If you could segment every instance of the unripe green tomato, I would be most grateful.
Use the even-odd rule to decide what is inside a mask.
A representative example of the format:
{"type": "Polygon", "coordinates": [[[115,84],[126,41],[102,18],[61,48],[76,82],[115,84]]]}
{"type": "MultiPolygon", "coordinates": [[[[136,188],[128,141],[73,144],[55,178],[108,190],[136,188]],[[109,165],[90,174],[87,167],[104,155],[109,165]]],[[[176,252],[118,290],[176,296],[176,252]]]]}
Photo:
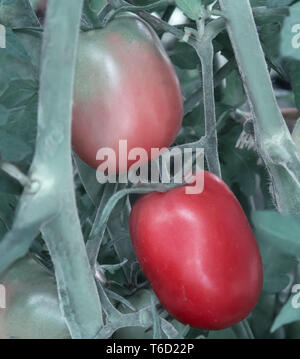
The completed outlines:
{"type": "MultiPolygon", "coordinates": [[[[125,327],[127,328],[122,328],[116,331],[113,336],[113,339],[153,339],[153,329],[146,331],[148,329],[141,327],[125,327]]],[[[150,290],[145,289],[141,289],[128,299],[137,311],[148,306],[151,305],[151,296],[155,294],[150,290]]],[[[171,324],[179,331],[184,328],[184,325],[179,322],[175,320],[172,320],[171,324]]],[[[118,309],[125,314],[133,312],[128,308],[120,305],[118,309]]],[[[167,338],[163,333],[163,338],[167,340],[167,338]]]]}
{"type": "Polygon", "coordinates": [[[60,310],[56,284],[55,280],[46,270],[30,257],[25,257],[15,263],[4,273],[0,277],[0,284],[4,285],[6,293],[6,309],[0,309],[0,339],[7,339],[11,338],[18,339],[65,339],[70,338],[69,332],[60,310]]]}

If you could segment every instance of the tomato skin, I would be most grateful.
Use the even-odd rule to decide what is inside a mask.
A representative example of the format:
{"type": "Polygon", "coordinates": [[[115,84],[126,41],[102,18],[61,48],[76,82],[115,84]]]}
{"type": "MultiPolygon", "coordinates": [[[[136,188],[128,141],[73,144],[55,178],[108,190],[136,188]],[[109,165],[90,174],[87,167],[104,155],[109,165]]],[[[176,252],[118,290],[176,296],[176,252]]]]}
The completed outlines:
{"type": "MultiPolygon", "coordinates": [[[[99,149],[107,147],[113,149],[117,155],[117,173],[126,171],[125,165],[119,169],[119,140],[128,140],[128,152],[121,155],[127,156],[130,149],[139,147],[146,150],[150,159],[150,148],[158,148],[169,147],[175,139],[180,129],[183,115],[183,106],[180,86],[174,69],[155,32],[142,20],[135,15],[124,14],[109,22],[104,29],[85,32],[80,34],[75,81],[72,129],[72,141],[75,152],[88,164],[96,169],[102,161],[96,159],[96,154],[99,149]]],[[[135,163],[135,158],[127,162],[128,167],[135,163]]]]}
{"type": "Polygon", "coordinates": [[[165,193],[152,193],[142,197],[134,204],[130,217],[130,234],[138,260],[154,291],[167,311],[178,320],[195,328],[211,330],[217,330],[229,327],[244,319],[252,310],[258,301],[262,287],[263,278],[261,257],[255,238],[244,213],[238,201],[224,182],[213,174],[205,171],[204,178],[204,189],[203,193],[196,195],[185,194],[185,186],[175,188],[165,193]]]}
{"type": "Polygon", "coordinates": [[[4,273],[0,276],[0,282],[6,289],[6,309],[0,309],[0,339],[7,339],[11,338],[18,339],[68,339],[70,336],[67,326],[60,311],[55,280],[47,271],[31,258],[25,257],[15,263],[4,273]]]}

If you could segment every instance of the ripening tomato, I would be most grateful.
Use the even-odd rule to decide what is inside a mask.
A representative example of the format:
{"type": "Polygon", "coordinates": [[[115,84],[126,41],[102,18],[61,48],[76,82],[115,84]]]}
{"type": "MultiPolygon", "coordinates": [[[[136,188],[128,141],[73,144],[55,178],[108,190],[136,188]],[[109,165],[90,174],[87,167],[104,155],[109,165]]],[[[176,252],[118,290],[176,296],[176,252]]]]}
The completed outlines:
{"type": "Polygon", "coordinates": [[[152,193],[142,197],[134,204],[130,217],[130,231],[133,244],[138,260],[154,291],[167,311],[178,320],[195,328],[213,330],[221,329],[232,326],[246,317],[255,306],[259,298],[262,287],[262,261],[255,238],[240,204],[225,183],[215,175],[205,171],[204,176],[204,191],[200,194],[185,194],[185,186],[178,187],[165,193],[152,193]]]}
{"type": "Polygon", "coordinates": [[[72,141],[75,152],[90,166],[96,168],[103,162],[107,163],[105,158],[96,160],[97,151],[103,148],[111,148],[116,155],[116,167],[113,162],[107,162],[115,172],[124,172],[136,162],[136,158],[132,158],[119,168],[119,140],[127,140],[127,149],[120,154],[127,159],[130,150],[134,148],[141,148],[145,150],[149,160],[151,159],[151,148],[158,148],[169,147],[175,139],[181,126],[183,110],[182,97],[178,80],[174,69],[156,33],[140,18],[131,14],[123,14],[113,20],[103,29],[80,33],[75,81],[72,129],[72,141]]]}
{"type": "Polygon", "coordinates": [[[15,263],[4,273],[0,277],[0,284],[4,286],[6,294],[6,309],[0,309],[0,339],[7,339],[11,338],[20,339],[64,339],[71,338],[66,324],[60,310],[55,279],[42,267],[30,257],[25,257],[15,263]]]}

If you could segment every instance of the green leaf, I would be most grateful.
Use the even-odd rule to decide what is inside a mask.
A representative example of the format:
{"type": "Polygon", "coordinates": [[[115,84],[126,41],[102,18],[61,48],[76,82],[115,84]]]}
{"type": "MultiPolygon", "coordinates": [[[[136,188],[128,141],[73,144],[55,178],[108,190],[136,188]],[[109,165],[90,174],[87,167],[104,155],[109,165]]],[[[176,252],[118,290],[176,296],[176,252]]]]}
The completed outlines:
{"type": "MultiPolygon", "coordinates": [[[[126,261],[125,265],[121,266],[128,281],[130,280],[130,276],[132,269],[132,264],[136,259],[136,258],[129,235],[128,224],[128,217],[124,203],[121,201],[113,211],[107,224],[109,236],[114,247],[118,257],[121,262],[126,261]]],[[[116,191],[116,185],[107,183],[103,185],[98,182],[96,178],[96,171],[84,163],[78,156],[74,154],[75,161],[78,169],[81,181],[90,198],[98,210],[101,211],[110,197],[116,191]]]]}
{"type": "Polygon", "coordinates": [[[179,67],[183,69],[193,69],[197,67],[200,63],[199,57],[195,51],[191,46],[186,43],[181,42],[177,42],[173,48],[169,53],[169,55],[173,63],[174,64],[179,67]]]}
{"type": "Polygon", "coordinates": [[[268,338],[270,335],[270,329],[272,325],[274,320],[274,316],[276,308],[276,295],[263,292],[262,293],[259,300],[249,319],[249,323],[253,331],[255,338],[259,339],[268,338]]]}
{"type": "Polygon", "coordinates": [[[251,5],[252,7],[256,7],[265,6],[267,1],[268,0],[250,0],[251,5]]]}
{"type": "Polygon", "coordinates": [[[294,0],[267,0],[267,6],[271,8],[283,7],[288,6],[294,2],[294,0]]]}
{"type": "Polygon", "coordinates": [[[287,339],[300,339],[300,320],[295,322],[294,322],[285,326],[286,338],[287,339]]]}
{"type": "Polygon", "coordinates": [[[243,84],[239,73],[237,69],[228,75],[226,79],[226,90],[223,97],[222,101],[223,103],[232,107],[235,107],[239,105],[245,101],[245,96],[243,84]]]}
{"type": "Polygon", "coordinates": [[[85,189],[91,200],[95,206],[97,206],[101,200],[101,196],[104,189],[104,185],[101,185],[97,180],[96,175],[96,171],[79,158],[79,156],[74,153],[73,155],[77,166],[80,178],[85,189]]]}
{"type": "Polygon", "coordinates": [[[255,235],[259,245],[263,263],[263,270],[264,276],[263,291],[270,294],[278,293],[283,290],[287,287],[289,283],[289,279],[288,275],[291,270],[295,268],[297,264],[297,260],[296,256],[287,254],[281,251],[275,246],[272,243],[273,236],[268,234],[268,233],[258,229],[255,229],[255,235]]]}
{"type": "Polygon", "coordinates": [[[208,335],[207,339],[237,339],[237,337],[232,328],[227,328],[227,329],[216,331],[210,331],[208,335]]]}
{"type": "Polygon", "coordinates": [[[202,0],[176,0],[176,4],[190,19],[194,20],[198,20],[200,17],[201,16],[202,0]]]}
{"type": "Polygon", "coordinates": [[[89,0],[90,2],[91,7],[94,11],[98,12],[107,4],[107,0],[89,0]]]}
{"type": "Polygon", "coordinates": [[[163,339],[163,334],[161,326],[161,321],[158,313],[156,308],[156,304],[155,297],[153,296],[151,296],[151,310],[153,318],[153,339],[163,339]]]}
{"type": "Polygon", "coordinates": [[[283,215],[277,212],[273,211],[258,211],[253,214],[253,221],[257,229],[266,233],[268,239],[272,242],[269,244],[275,245],[279,250],[283,252],[291,255],[300,256],[300,221],[298,217],[290,216],[283,215]]]}
{"type": "Polygon", "coordinates": [[[203,5],[207,6],[213,3],[214,3],[215,0],[202,0],[203,5]]]}
{"type": "Polygon", "coordinates": [[[11,79],[9,86],[2,94],[0,98],[0,103],[5,105],[6,109],[12,109],[18,107],[25,106],[33,97],[37,95],[38,87],[36,82],[31,80],[15,79],[11,79]]]}
{"type": "Polygon", "coordinates": [[[258,170],[257,161],[257,155],[254,151],[250,151],[243,149],[235,148],[237,142],[242,130],[242,126],[234,124],[230,130],[227,129],[226,133],[219,137],[219,151],[222,164],[222,171],[225,182],[231,186],[235,183],[237,183],[244,194],[247,196],[253,195],[255,188],[255,175],[258,170]]]}
{"type": "Polygon", "coordinates": [[[8,117],[9,113],[7,109],[7,108],[2,105],[0,105],[0,126],[2,126],[6,124],[8,120],[8,117]]]}
{"type": "Polygon", "coordinates": [[[10,0],[0,0],[0,9],[1,7],[0,16],[0,23],[7,27],[29,27],[40,26],[38,20],[33,11],[30,4],[29,0],[20,0],[16,1],[10,0]]]}
{"type": "Polygon", "coordinates": [[[6,194],[1,194],[0,192],[0,221],[5,225],[6,231],[11,228],[13,220],[14,212],[15,208],[17,204],[17,199],[15,196],[6,194]]]}
{"type": "Polygon", "coordinates": [[[0,151],[2,159],[8,162],[17,162],[21,161],[25,158],[30,154],[32,153],[32,151],[31,147],[26,144],[23,140],[13,135],[12,135],[5,131],[0,129],[0,151]]]}
{"type": "MultiPolygon", "coordinates": [[[[282,326],[300,320],[300,308],[295,308],[294,303],[296,294],[292,294],[288,301],[281,310],[274,322],[271,329],[271,333],[275,331],[282,326]]],[[[299,304],[299,300],[298,298],[298,302],[299,304]]]]}
{"type": "Polygon", "coordinates": [[[284,20],[286,16],[290,15],[289,8],[287,7],[283,7],[271,9],[269,9],[265,7],[260,7],[255,9],[255,22],[259,27],[258,29],[260,33],[262,29],[263,29],[265,25],[273,24],[278,23],[276,24],[281,24],[284,20]]]}
{"type": "Polygon", "coordinates": [[[27,80],[38,81],[38,69],[36,68],[36,64],[39,60],[39,56],[36,56],[40,49],[41,41],[41,34],[22,34],[19,30],[17,33],[7,28],[6,35],[6,48],[0,50],[0,94],[10,85],[10,80],[27,80]]]}
{"type": "Polygon", "coordinates": [[[41,0],[29,0],[30,3],[33,9],[35,9],[38,4],[41,0]]]}
{"type": "Polygon", "coordinates": [[[4,159],[8,161],[18,162],[23,161],[17,164],[24,166],[25,171],[29,167],[35,144],[36,134],[37,108],[38,93],[39,63],[41,40],[41,34],[37,32],[24,30],[13,31],[7,28],[7,38],[6,49],[1,49],[0,64],[0,107],[8,110],[4,117],[6,123],[1,123],[1,134],[0,151],[4,153],[4,159]],[[9,144],[14,147],[5,147],[9,144]],[[4,134],[7,134],[7,138],[5,138],[4,134]]]}
{"type": "Polygon", "coordinates": [[[107,265],[101,265],[100,267],[103,271],[107,271],[112,274],[113,274],[117,271],[122,268],[127,261],[126,258],[122,263],[107,265]]]}

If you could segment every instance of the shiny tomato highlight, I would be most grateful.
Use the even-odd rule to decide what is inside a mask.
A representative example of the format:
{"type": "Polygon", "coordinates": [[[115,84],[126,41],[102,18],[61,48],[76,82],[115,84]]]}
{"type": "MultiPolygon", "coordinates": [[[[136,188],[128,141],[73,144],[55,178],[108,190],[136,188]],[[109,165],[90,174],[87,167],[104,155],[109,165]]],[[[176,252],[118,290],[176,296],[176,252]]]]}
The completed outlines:
{"type": "Polygon", "coordinates": [[[133,244],[139,262],[154,291],[167,311],[179,321],[196,328],[212,330],[217,330],[232,326],[247,317],[258,301],[262,287],[263,278],[262,263],[257,243],[246,217],[239,203],[232,192],[222,180],[208,172],[204,173],[204,191],[200,194],[191,195],[185,193],[185,186],[175,188],[165,193],[152,193],[142,197],[134,204],[130,217],[130,231],[133,244]]]}

